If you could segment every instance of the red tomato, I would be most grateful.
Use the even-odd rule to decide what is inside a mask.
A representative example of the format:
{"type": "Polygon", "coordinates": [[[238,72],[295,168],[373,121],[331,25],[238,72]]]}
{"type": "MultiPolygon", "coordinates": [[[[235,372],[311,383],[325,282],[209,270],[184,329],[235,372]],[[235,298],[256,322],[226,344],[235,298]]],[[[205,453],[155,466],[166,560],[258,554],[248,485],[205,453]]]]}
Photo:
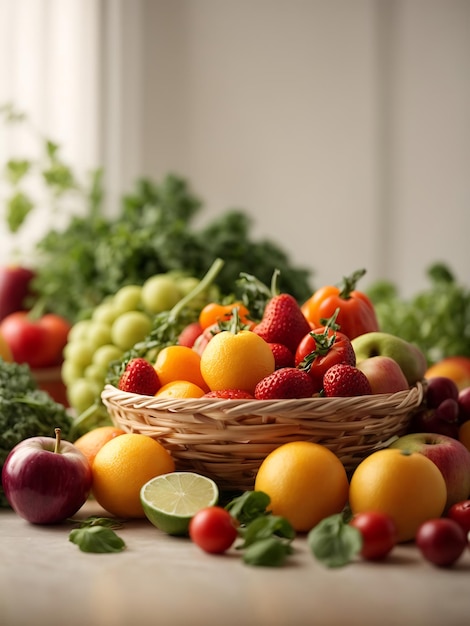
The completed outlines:
{"type": "Polygon", "coordinates": [[[201,509],[191,520],[189,527],[189,535],[193,542],[206,552],[211,553],[223,553],[231,547],[237,537],[238,533],[235,521],[228,511],[218,505],[201,509]]]}
{"type": "Polygon", "coordinates": [[[52,314],[47,314],[38,319],[32,319],[26,311],[19,311],[9,315],[0,323],[0,330],[12,353],[14,361],[21,363],[27,363],[32,368],[50,367],[59,364],[62,359],[62,352],[65,347],[70,326],[68,322],[59,316],[52,314]]]}
{"type": "Polygon", "coordinates": [[[438,518],[428,520],[419,527],[415,537],[416,544],[424,557],[433,564],[440,567],[450,567],[459,559],[467,545],[467,538],[461,526],[455,521],[449,518],[438,518]]]}
{"type": "Polygon", "coordinates": [[[467,536],[470,532],[470,500],[466,500],[453,504],[448,511],[447,516],[457,522],[462,528],[467,536]]]}
{"type": "Polygon", "coordinates": [[[362,535],[363,543],[361,551],[361,556],[367,560],[379,560],[383,559],[389,554],[396,544],[397,540],[397,531],[396,526],[393,520],[388,514],[377,511],[371,511],[356,514],[350,522],[350,525],[358,529],[362,535]]]}
{"type": "Polygon", "coordinates": [[[339,363],[346,363],[354,366],[356,363],[356,357],[350,340],[345,334],[327,327],[322,327],[308,333],[300,342],[297,348],[295,356],[295,365],[308,372],[313,379],[316,387],[316,391],[320,391],[323,384],[323,377],[326,371],[332,366],[339,363]]]}

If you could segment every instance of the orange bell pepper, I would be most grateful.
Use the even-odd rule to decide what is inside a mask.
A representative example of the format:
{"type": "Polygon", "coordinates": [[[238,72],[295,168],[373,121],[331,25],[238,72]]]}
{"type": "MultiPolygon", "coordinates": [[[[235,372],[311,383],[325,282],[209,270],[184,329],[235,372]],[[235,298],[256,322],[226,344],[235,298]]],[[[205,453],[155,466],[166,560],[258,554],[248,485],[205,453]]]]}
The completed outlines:
{"type": "Polygon", "coordinates": [[[325,320],[330,318],[338,307],[339,311],[336,321],[341,332],[351,339],[362,334],[380,330],[374,307],[370,299],[363,292],[355,290],[356,285],[359,279],[365,274],[365,270],[358,270],[350,276],[344,278],[340,286],[324,286],[315,291],[311,297],[301,306],[302,312],[313,329],[322,326],[325,320]]]}

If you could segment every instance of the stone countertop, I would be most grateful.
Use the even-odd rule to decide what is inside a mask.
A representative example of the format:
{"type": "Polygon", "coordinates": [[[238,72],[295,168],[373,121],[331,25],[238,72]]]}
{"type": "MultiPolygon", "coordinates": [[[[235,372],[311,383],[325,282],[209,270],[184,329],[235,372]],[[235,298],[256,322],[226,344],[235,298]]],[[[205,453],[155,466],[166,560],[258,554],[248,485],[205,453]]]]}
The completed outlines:
{"type": "MultiPolygon", "coordinates": [[[[295,552],[281,569],[245,566],[235,548],[223,555],[206,555],[187,538],[166,536],[145,520],[128,522],[118,533],[127,544],[125,552],[109,554],[90,554],[81,552],[67,537],[73,525],[33,526],[8,510],[0,510],[0,623],[4,626],[188,626],[233,626],[374,625],[465,626],[470,620],[470,548],[452,569],[439,569],[426,562],[413,544],[398,546],[384,563],[369,563],[358,560],[345,567],[331,570],[318,563],[310,553],[305,536],[298,536],[294,542],[295,552]]],[[[108,515],[90,500],[76,517],[98,514],[108,515]]]]}

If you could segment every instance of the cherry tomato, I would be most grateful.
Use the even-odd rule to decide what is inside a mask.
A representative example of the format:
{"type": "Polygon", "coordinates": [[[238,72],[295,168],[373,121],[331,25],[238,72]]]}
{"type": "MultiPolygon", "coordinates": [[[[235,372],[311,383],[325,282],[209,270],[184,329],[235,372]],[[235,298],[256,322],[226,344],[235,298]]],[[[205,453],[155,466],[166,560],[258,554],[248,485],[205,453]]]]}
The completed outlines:
{"type": "Polygon", "coordinates": [[[461,526],[455,520],[448,518],[437,518],[428,520],[419,527],[415,537],[416,544],[424,557],[433,564],[440,567],[449,567],[455,563],[461,556],[467,545],[467,538],[461,526]]]}
{"type": "Polygon", "coordinates": [[[470,533],[470,500],[466,500],[453,504],[447,512],[447,516],[457,522],[461,526],[468,538],[468,534],[470,533]]]}
{"type": "Polygon", "coordinates": [[[360,555],[367,560],[380,560],[385,558],[391,551],[397,543],[397,531],[396,526],[391,516],[385,513],[377,511],[370,511],[356,514],[350,522],[350,525],[358,529],[362,536],[363,543],[360,555]]]}
{"type": "Polygon", "coordinates": [[[215,554],[224,552],[230,548],[237,537],[238,533],[235,521],[228,511],[218,505],[201,509],[191,520],[189,527],[189,535],[193,542],[206,552],[215,554]]]}
{"type": "Polygon", "coordinates": [[[316,391],[320,391],[323,384],[323,377],[326,371],[332,366],[339,363],[346,363],[350,365],[356,365],[356,359],[355,354],[350,339],[344,334],[331,328],[325,327],[320,327],[307,334],[300,342],[297,348],[295,356],[295,365],[307,371],[314,380],[316,391]]]}

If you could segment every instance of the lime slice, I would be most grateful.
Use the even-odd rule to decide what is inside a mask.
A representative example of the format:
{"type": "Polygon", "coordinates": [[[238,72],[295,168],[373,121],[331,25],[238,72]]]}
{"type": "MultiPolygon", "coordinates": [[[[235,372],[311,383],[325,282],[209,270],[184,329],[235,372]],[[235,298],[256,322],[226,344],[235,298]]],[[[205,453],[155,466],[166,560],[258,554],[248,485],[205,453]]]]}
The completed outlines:
{"type": "Polygon", "coordinates": [[[217,504],[219,493],[218,487],[212,479],[193,472],[171,472],[153,478],[144,484],[140,492],[140,498],[145,513],[150,522],[159,529],[171,535],[183,535],[188,533],[189,524],[192,517],[203,508],[217,504]]]}

